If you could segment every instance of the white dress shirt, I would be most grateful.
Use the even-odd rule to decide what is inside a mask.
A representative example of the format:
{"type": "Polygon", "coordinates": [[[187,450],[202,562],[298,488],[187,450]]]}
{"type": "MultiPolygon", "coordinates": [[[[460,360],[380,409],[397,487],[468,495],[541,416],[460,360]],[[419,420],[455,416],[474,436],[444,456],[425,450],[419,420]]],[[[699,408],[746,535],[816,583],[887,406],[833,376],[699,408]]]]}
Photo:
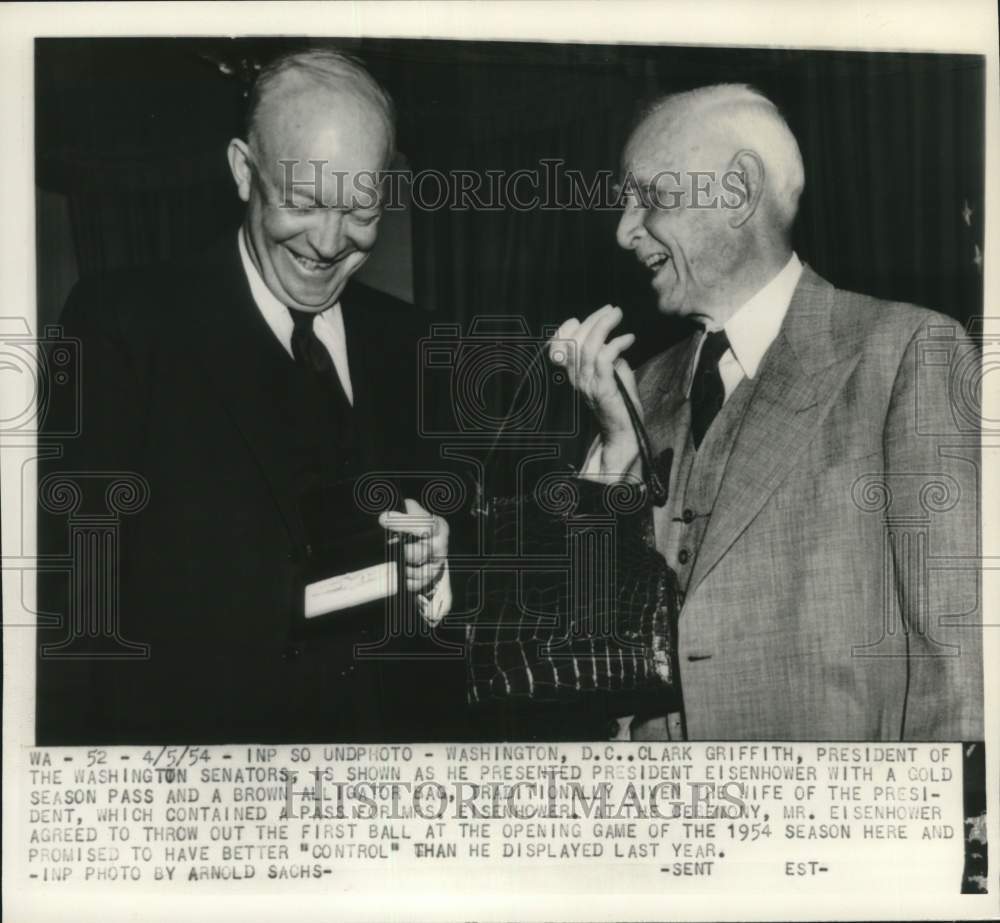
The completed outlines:
{"type": "MultiPolygon", "coordinates": [[[[251,259],[245,242],[243,229],[238,234],[240,255],[254,301],[271,330],[290,356],[294,356],[292,349],[292,339],[294,323],[288,309],[270,290],[251,259]]],[[[313,331],[331,356],[339,379],[349,401],[353,406],[353,393],[350,379],[345,332],[340,302],[316,314],[313,323],[313,331]]]]}
{"type": "Polygon", "coordinates": [[[724,401],[728,399],[744,377],[754,380],[766,352],[776,338],[788,309],[803,268],[796,254],[792,253],[790,259],[778,274],[735,312],[723,326],[707,328],[701,337],[688,370],[685,394],[689,397],[694,374],[702,347],[708,333],[721,329],[725,331],[730,345],[719,360],[719,371],[724,387],[724,401]]]}
{"type": "MultiPolygon", "coordinates": [[[[238,243],[241,260],[255,304],[271,330],[290,356],[294,358],[292,348],[293,321],[288,308],[278,300],[268,287],[250,257],[242,228],[238,233],[238,243]]],[[[345,331],[341,308],[339,302],[316,314],[313,323],[313,331],[330,355],[347,398],[353,407],[353,392],[350,378],[345,331]]],[[[452,596],[447,561],[444,569],[430,596],[418,593],[417,602],[422,618],[435,625],[451,610],[452,596]]]]}

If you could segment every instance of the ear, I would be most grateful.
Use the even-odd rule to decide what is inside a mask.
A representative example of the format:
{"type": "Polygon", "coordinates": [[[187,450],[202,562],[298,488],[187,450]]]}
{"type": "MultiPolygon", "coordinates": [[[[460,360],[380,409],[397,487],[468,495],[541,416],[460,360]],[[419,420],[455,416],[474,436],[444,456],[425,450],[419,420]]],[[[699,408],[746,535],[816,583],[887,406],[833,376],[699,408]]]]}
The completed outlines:
{"type": "Polygon", "coordinates": [[[243,140],[233,138],[230,142],[227,151],[229,166],[235,182],[240,199],[245,203],[249,200],[252,181],[252,169],[249,148],[243,140]]]}
{"type": "Polygon", "coordinates": [[[741,150],[733,158],[723,185],[733,206],[728,219],[728,225],[734,229],[742,226],[753,216],[762,200],[766,177],[764,164],[760,157],[753,150],[741,150]]]}

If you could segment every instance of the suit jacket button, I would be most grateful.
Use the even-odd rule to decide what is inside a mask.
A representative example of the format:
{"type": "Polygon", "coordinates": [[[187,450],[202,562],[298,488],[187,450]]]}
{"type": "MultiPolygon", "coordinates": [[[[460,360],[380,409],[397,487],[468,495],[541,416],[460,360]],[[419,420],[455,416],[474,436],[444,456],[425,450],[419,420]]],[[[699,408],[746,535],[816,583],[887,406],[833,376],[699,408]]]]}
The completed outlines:
{"type": "Polygon", "coordinates": [[[282,658],[287,662],[291,662],[297,660],[301,654],[301,648],[294,645],[287,645],[282,652],[282,658]]]}
{"type": "Polygon", "coordinates": [[[691,557],[690,551],[686,548],[682,548],[678,554],[678,560],[681,565],[686,565],[689,561],[691,557]]]}
{"type": "Polygon", "coordinates": [[[695,517],[694,512],[689,508],[683,510],[682,515],[682,519],[683,523],[688,524],[692,522],[695,517]]]}

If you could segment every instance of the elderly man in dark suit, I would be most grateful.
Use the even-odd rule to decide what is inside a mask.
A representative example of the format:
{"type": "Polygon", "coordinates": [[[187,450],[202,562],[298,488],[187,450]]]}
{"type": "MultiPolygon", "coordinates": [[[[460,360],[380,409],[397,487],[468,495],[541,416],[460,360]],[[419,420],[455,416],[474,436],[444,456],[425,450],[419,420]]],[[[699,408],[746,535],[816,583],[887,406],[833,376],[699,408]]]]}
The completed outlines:
{"type": "MultiPolygon", "coordinates": [[[[621,356],[634,339],[630,334],[609,337],[623,316],[614,306],[565,323],[556,336],[578,341],[579,362],[567,371],[598,417],[601,433],[585,474],[617,478],[635,466],[638,447],[613,378],[614,368],[639,399],[655,450],[674,450],[669,503],[653,516],[657,547],[677,573],[683,596],[678,632],[682,708],[666,704],[618,724],[631,738],[981,740],[983,699],[978,579],[979,456],[976,401],[947,385],[948,370],[977,369],[978,353],[952,319],[923,309],[838,290],[800,262],[790,245],[790,232],[804,184],[802,159],[795,139],[772,102],[746,86],[718,85],[667,97],[646,113],[625,148],[626,200],[617,238],[649,271],[660,311],[693,319],[698,332],[647,362],[634,378],[621,356]]],[[[554,362],[570,353],[552,348],[554,362]]]]}
{"type": "MultiPolygon", "coordinates": [[[[37,721],[38,743],[224,742],[415,738],[446,734],[432,719],[461,714],[461,674],[456,666],[454,690],[441,669],[419,682],[403,682],[403,667],[355,657],[355,645],[380,641],[386,627],[351,605],[329,621],[306,620],[305,588],[317,573],[316,549],[341,547],[347,556],[359,550],[350,530],[365,526],[350,487],[365,472],[420,470],[421,447],[412,400],[419,328],[413,308],[350,281],[376,244],[380,212],[374,179],[394,153],[393,109],[389,97],[360,64],[334,51],[311,50],[284,56],[263,70],[252,93],[247,137],[230,142],[228,163],[247,213],[241,230],[194,264],[117,276],[78,285],[61,318],[66,336],[80,339],[82,359],[82,432],[43,471],[42,498],[59,477],[90,479],[105,472],[135,472],[148,490],[148,503],[122,523],[116,631],[127,644],[148,646],[144,658],[109,656],[96,639],[79,636],[60,648],[69,611],[80,611],[103,591],[88,574],[73,574],[73,582],[41,583],[42,609],[63,618],[53,629],[40,628],[37,721]]],[[[405,508],[380,520],[405,546],[398,596],[430,624],[441,618],[450,604],[446,524],[407,498],[405,508]]],[[[66,528],[42,518],[43,547],[57,553],[66,528]]],[[[327,560],[333,574],[355,571],[358,560],[327,560]]],[[[55,424],[70,408],[55,407],[50,415],[55,424]]],[[[381,535],[374,513],[368,514],[376,539],[381,535]]]]}

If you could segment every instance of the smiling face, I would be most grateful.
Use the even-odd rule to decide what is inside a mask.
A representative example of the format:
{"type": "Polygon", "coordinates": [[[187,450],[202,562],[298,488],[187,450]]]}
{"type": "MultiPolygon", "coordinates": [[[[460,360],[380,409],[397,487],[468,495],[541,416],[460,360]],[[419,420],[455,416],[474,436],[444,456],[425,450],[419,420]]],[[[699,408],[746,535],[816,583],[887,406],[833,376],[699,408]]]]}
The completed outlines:
{"type": "Polygon", "coordinates": [[[730,212],[719,204],[724,193],[719,182],[703,174],[711,172],[721,181],[730,156],[723,144],[699,127],[686,127],[678,117],[657,113],[639,126],[629,141],[622,160],[626,174],[625,207],[616,232],[620,247],[634,252],[638,260],[651,272],[660,312],[705,320],[713,318],[726,306],[731,281],[745,244],[728,222],[730,212]]]}
{"type": "Polygon", "coordinates": [[[348,90],[335,90],[295,75],[273,92],[257,118],[257,128],[249,144],[236,140],[230,144],[230,163],[240,196],[248,204],[244,224],[250,256],[271,292],[289,308],[318,313],[336,304],[350,276],[362,266],[376,242],[380,208],[374,191],[374,176],[386,166],[390,143],[384,120],[363,97],[348,90]]]}

